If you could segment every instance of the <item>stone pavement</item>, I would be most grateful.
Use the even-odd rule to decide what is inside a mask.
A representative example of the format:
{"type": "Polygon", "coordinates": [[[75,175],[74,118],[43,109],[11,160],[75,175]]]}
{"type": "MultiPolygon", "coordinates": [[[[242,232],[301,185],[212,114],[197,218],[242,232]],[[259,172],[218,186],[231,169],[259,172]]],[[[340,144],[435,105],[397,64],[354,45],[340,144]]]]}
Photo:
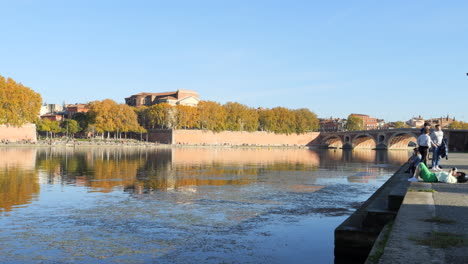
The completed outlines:
{"type": "MultiPolygon", "coordinates": [[[[455,184],[414,182],[409,187],[389,235],[383,254],[378,263],[384,264],[405,263],[468,263],[468,183],[455,184]],[[428,242],[434,239],[433,245],[420,245],[422,241],[428,242]],[[456,247],[450,243],[457,244],[456,247]]],[[[451,153],[448,160],[442,160],[441,164],[445,168],[457,167],[459,171],[468,172],[468,153],[451,153]]]]}

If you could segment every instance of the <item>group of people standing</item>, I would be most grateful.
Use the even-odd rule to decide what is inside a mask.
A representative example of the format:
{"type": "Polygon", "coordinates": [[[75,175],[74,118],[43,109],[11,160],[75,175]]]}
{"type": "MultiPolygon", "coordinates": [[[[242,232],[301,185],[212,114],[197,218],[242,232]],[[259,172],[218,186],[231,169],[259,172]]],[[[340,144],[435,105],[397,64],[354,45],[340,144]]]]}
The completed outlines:
{"type": "Polygon", "coordinates": [[[419,145],[418,150],[421,156],[421,162],[427,166],[427,163],[429,151],[432,147],[432,169],[438,171],[442,170],[441,169],[440,165],[441,155],[446,153],[446,140],[444,140],[444,134],[439,124],[435,125],[435,130],[430,132],[431,124],[425,123],[423,128],[421,130],[421,134],[417,140],[418,147],[419,145]]]}
{"type": "Polygon", "coordinates": [[[419,181],[420,179],[426,182],[464,183],[468,181],[468,178],[464,172],[460,172],[455,168],[446,171],[442,171],[440,164],[441,157],[447,157],[448,151],[447,140],[444,136],[441,126],[437,124],[434,131],[430,132],[431,125],[426,122],[421,130],[421,134],[417,139],[418,148],[415,148],[412,156],[410,160],[410,169],[413,176],[407,181],[419,181]],[[430,149],[432,149],[432,170],[436,172],[430,172],[427,166],[428,154],[430,149]]]}

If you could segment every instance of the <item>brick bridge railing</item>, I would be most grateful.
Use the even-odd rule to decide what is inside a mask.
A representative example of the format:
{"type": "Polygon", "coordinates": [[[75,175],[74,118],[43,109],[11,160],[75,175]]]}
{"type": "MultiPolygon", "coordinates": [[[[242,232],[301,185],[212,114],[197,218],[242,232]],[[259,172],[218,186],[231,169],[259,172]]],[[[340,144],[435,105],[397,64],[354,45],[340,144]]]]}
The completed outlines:
{"type": "MultiPolygon", "coordinates": [[[[364,148],[387,149],[406,149],[410,146],[416,143],[417,138],[420,134],[420,129],[414,128],[404,128],[400,129],[373,130],[361,131],[329,132],[321,132],[319,138],[316,139],[322,146],[342,148],[364,148]]],[[[468,151],[468,130],[443,130],[446,138],[447,136],[449,143],[449,149],[452,151],[468,151]]]]}

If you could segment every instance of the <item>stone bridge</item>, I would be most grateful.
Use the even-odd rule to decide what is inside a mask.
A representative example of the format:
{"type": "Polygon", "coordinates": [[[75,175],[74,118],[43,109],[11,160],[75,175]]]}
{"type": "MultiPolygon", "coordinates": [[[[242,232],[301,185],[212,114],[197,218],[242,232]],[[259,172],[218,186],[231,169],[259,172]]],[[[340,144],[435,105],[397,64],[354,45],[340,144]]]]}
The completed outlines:
{"type": "Polygon", "coordinates": [[[387,149],[407,149],[411,142],[415,144],[418,136],[420,135],[420,129],[389,129],[387,130],[377,130],[355,131],[333,132],[322,132],[320,136],[321,145],[326,147],[335,148],[353,148],[360,149],[358,148],[387,149]]]}
{"type": "MultiPolygon", "coordinates": [[[[330,132],[321,132],[318,140],[320,145],[331,148],[345,148],[357,149],[361,148],[372,149],[407,149],[408,147],[415,146],[417,141],[417,138],[420,134],[420,129],[416,128],[403,128],[399,129],[374,130],[358,131],[330,132]]],[[[452,151],[468,151],[468,130],[444,130],[444,136],[448,138],[449,144],[449,149],[452,151]]]]}

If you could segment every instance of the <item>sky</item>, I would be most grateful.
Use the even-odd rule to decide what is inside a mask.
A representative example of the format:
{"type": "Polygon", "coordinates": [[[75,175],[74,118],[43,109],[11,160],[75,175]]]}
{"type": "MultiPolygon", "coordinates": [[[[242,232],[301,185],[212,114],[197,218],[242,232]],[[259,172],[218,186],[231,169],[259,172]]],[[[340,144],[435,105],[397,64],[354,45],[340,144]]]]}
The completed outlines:
{"type": "Polygon", "coordinates": [[[466,106],[468,93],[468,1],[397,1],[332,1],[258,0],[126,1],[72,0],[66,1],[0,0],[0,75],[10,77],[41,94],[45,103],[82,103],[109,98],[124,104],[124,98],[140,92],[164,92],[185,89],[198,91],[201,99],[222,103],[237,102],[253,107],[273,108],[279,106],[295,109],[308,108],[320,117],[346,117],[351,113],[367,114],[388,121],[407,120],[414,116],[432,118],[449,115],[468,122],[468,110],[466,106]]]}

